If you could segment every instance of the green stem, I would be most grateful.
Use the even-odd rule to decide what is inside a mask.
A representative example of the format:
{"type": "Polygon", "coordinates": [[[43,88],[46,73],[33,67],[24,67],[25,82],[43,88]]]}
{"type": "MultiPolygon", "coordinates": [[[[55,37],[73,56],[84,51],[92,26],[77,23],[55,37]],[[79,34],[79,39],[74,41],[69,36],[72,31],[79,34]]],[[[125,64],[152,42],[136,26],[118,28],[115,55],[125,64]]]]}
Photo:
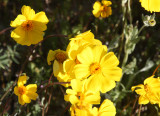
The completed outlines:
{"type": "Polygon", "coordinates": [[[130,5],[130,0],[128,0],[128,11],[130,20],[130,24],[132,24],[132,18],[130,5]]]}

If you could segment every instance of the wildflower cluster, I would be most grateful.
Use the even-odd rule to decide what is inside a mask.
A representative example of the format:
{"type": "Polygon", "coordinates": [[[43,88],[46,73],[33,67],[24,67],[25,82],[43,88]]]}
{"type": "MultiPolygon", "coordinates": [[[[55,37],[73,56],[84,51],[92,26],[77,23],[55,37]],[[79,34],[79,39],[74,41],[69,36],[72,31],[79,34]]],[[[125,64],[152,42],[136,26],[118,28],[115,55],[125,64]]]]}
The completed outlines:
{"type": "MultiPolygon", "coordinates": [[[[102,110],[106,110],[104,111],[97,111],[97,109],[96,108],[92,109],[92,105],[95,104],[100,104],[100,92],[105,93],[109,91],[114,88],[116,84],[115,81],[120,81],[122,74],[122,69],[118,67],[119,61],[113,52],[107,52],[107,47],[100,42],[99,40],[94,38],[94,34],[92,32],[88,31],[83,33],[82,33],[73,38],[71,38],[66,51],[60,50],[59,49],[54,51],[50,50],[48,54],[47,61],[49,65],[50,65],[53,60],[53,72],[55,77],[61,82],[72,82],[69,84],[63,86],[67,87],[71,86],[72,89],[67,88],[65,97],[63,98],[67,101],[70,101],[72,105],[70,111],[71,109],[71,114],[78,115],[80,116],[82,114],[93,115],[97,114],[97,116],[99,115],[98,113],[92,114],[93,110],[95,110],[95,112],[105,112],[109,110],[107,108],[102,110]]],[[[108,103],[111,105],[111,112],[113,111],[114,113],[112,114],[115,114],[115,109],[108,99],[102,104],[104,105],[108,103]]]]}
{"type": "MultiPolygon", "coordinates": [[[[83,33],[79,34],[72,38],[71,37],[66,50],[57,49],[55,50],[49,50],[47,58],[47,64],[53,66],[53,75],[51,75],[47,85],[46,82],[39,86],[42,90],[56,83],[49,83],[52,76],[56,77],[59,82],[56,82],[66,88],[66,92],[64,96],[64,100],[71,103],[70,112],[71,116],[116,116],[116,109],[113,103],[108,98],[101,102],[101,95],[112,90],[116,86],[116,82],[122,80],[122,75],[127,74],[133,74],[136,66],[136,57],[131,63],[127,64],[128,57],[134,50],[136,45],[139,41],[138,36],[144,27],[151,27],[156,25],[155,14],[149,16],[147,15],[142,17],[143,22],[144,24],[139,31],[137,26],[132,25],[132,15],[130,7],[130,0],[126,0],[122,1],[123,8],[128,1],[128,9],[123,9],[123,19],[126,15],[130,17],[126,20],[122,19],[122,20],[113,27],[115,27],[114,31],[116,30],[117,26],[124,23],[122,34],[118,36],[119,31],[117,35],[121,40],[113,40],[113,42],[116,46],[120,48],[119,53],[119,59],[122,59],[124,57],[122,64],[122,68],[118,66],[120,62],[114,53],[109,51],[106,45],[103,45],[101,41],[95,38],[94,34],[90,30],[83,33]],[[99,109],[93,105],[100,105],[99,109]],[[118,46],[119,42],[124,43],[118,46]],[[130,24],[127,24],[128,20],[130,21],[130,24]],[[123,57],[121,57],[121,52],[123,57]]],[[[24,5],[21,10],[21,14],[17,16],[15,20],[11,21],[10,26],[12,27],[11,36],[18,44],[30,46],[42,42],[44,38],[44,32],[47,28],[47,24],[49,20],[46,15],[43,11],[37,13],[29,6],[24,5]]],[[[144,84],[140,84],[131,88],[131,90],[135,92],[140,95],[139,100],[139,104],[148,104],[148,103],[160,105],[160,79],[152,76],[144,80],[144,84]]],[[[18,81],[15,81],[16,86],[14,88],[14,94],[18,96],[18,100],[19,104],[23,105],[37,99],[38,98],[37,89],[37,84],[32,84],[26,85],[28,78],[26,75],[19,74],[22,75],[18,77],[18,81]]],[[[112,7],[111,9],[112,2],[107,0],[97,1],[93,4],[92,14],[97,18],[104,18],[109,17],[112,13],[112,7]]],[[[148,0],[138,0],[141,4],[147,11],[154,12],[160,12],[160,6],[159,8],[160,0],[154,0],[150,1],[148,0]]],[[[47,109],[44,103],[47,100],[43,100],[38,104],[43,104],[43,116],[48,111],[48,108],[52,96],[50,95],[47,106],[47,109]],[[47,111],[45,112],[45,107],[47,111]]],[[[130,89],[131,85],[130,79],[129,79],[129,84],[125,87],[122,82],[120,84],[124,90],[130,89]]],[[[135,77],[138,73],[150,68],[147,67],[142,69],[133,76],[130,77],[135,77]]],[[[0,101],[0,103],[7,94],[6,92],[0,101]]],[[[116,97],[120,97],[120,91],[117,96],[116,97]]],[[[23,72],[22,68],[19,72],[23,72]]]]}
{"type": "Polygon", "coordinates": [[[160,107],[160,93],[159,95],[160,87],[160,81],[158,76],[158,78],[154,78],[154,76],[151,76],[144,80],[144,84],[139,84],[141,85],[134,86],[131,88],[133,92],[135,90],[136,93],[140,95],[139,100],[139,104],[148,104],[150,102],[152,104],[159,104],[160,107]]]}
{"type": "Polygon", "coordinates": [[[38,96],[37,92],[36,94],[37,89],[37,85],[35,84],[30,84],[26,86],[23,85],[26,84],[27,80],[28,77],[25,75],[24,76],[20,76],[17,83],[18,87],[17,85],[14,89],[14,93],[18,96],[18,100],[21,105],[24,105],[26,103],[30,103],[32,99],[33,100],[36,100],[38,96]]]}

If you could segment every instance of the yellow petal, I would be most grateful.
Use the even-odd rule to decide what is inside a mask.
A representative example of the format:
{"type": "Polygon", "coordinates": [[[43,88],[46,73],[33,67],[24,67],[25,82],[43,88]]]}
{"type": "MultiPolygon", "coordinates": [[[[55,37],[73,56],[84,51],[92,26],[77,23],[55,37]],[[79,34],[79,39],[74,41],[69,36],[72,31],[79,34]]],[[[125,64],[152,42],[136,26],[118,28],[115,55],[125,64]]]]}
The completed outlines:
{"type": "Polygon", "coordinates": [[[42,11],[40,12],[35,15],[33,20],[39,22],[44,23],[42,24],[47,24],[49,21],[45,13],[45,12],[42,11]]]}
{"type": "Polygon", "coordinates": [[[115,87],[116,85],[115,81],[111,80],[107,78],[101,78],[101,82],[100,91],[103,93],[105,93],[109,91],[115,87]]]}
{"type": "Polygon", "coordinates": [[[19,95],[18,98],[18,102],[22,105],[26,104],[25,103],[25,101],[23,100],[21,95],[19,95]]]}
{"type": "Polygon", "coordinates": [[[18,15],[14,21],[11,21],[10,25],[11,27],[15,27],[20,26],[25,20],[26,22],[26,17],[23,15],[18,15]]]}
{"type": "Polygon", "coordinates": [[[24,15],[27,19],[28,20],[32,20],[33,19],[35,15],[35,11],[33,9],[32,10],[30,6],[23,5],[23,7],[21,9],[22,15],[24,15]]]}
{"type": "Polygon", "coordinates": [[[18,86],[21,86],[25,84],[27,80],[27,76],[25,74],[24,76],[20,76],[17,83],[18,83],[18,86]]]}
{"type": "Polygon", "coordinates": [[[106,6],[108,6],[112,4],[112,2],[111,1],[103,0],[102,0],[102,4],[106,6]]]}
{"type": "Polygon", "coordinates": [[[42,23],[43,22],[32,21],[33,23],[33,30],[40,31],[41,31],[41,32],[46,30],[47,28],[46,24],[42,23]]]}
{"type": "Polygon", "coordinates": [[[56,60],[54,60],[53,66],[53,70],[54,76],[58,76],[59,73],[63,71],[63,65],[56,60]]]}
{"type": "Polygon", "coordinates": [[[31,99],[25,94],[22,95],[22,100],[26,103],[30,103],[31,101],[31,99]]]}
{"type": "Polygon", "coordinates": [[[139,104],[148,104],[149,102],[148,98],[144,97],[145,96],[140,96],[139,99],[139,104]]]}
{"type": "Polygon", "coordinates": [[[101,12],[102,11],[97,10],[93,10],[92,12],[94,16],[98,18],[99,16],[100,18],[101,12]]]}
{"type": "Polygon", "coordinates": [[[27,97],[33,100],[36,100],[38,96],[38,94],[34,92],[30,91],[29,90],[26,94],[27,97]]]}
{"type": "Polygon", "coordinates": [[[118,67],[109,68],[107,67],[102,67],[102,72],[104,76],[112,80],[116,81],[120,81],[120,80],[122,76],[122,69],[118,67]]]}
{"type": "Polygon", "coordinates": [[[21,26],[18,27],[11,32],[11,37],[16,40],[14,41],[17,41],[18,44],[21,40],[22,42],[22,38],[23,40],[25,36],[25,32],[21,26]]]}
{"type": "Polygon", "coordinates": [[[93,62],[100,62],[100,60],[102,57],[103,56],[107,53],[105,49],[104,50],[104,46],[100,45],[95,46],[93,48],[93,52],[94,58],[93,62]]]}
{"type": "Polygon", "coordinates": [[[101,4],[99,1],[96,1],[93,6],[93,9],[100,10],[101,4]]]}
{"type": "Polygon", "coordinates": [[[146,8],[145,9],[145,10],[153,12],[160,12],[160,6],[159,8],[160,1],[158,0],[151,0],[153,1],[147,0],[140,0],[142,7],[146,8]]]}
{"type": "Polygon", "coordinates": [[[83,63],[86,64],[91,64],[93,61],[93,55],[92,48],[90,47],[88,47],[84,49],[81,53],[77,55],[78,60],[83,64],[83,63]]]}
{"type": "Polygon", "coordinates": [[[111,7],[107,7],[106,10],[106,11],[101,12],[101,17],[104,18],[105,18],[111,15],[112,14],[112,10],[111,7]]]}
{"type": "Polygon", "coordinates": [[[142,84],[140,84],[136,86],[132,86],[131,90],[133,91],[137,88],[139,88],[144,89],[144,85],[142,84]]]}
{"type": "Polygon", "coordinates": [[[117,66],[119,64],[119,60],[117,58],[114,54],[113,52],[110,52],[108,53],[102,58],[100,63],[102,67],[109,68],[111,68],[117,66]]]}
{"type": "Polygon", "coordinates": [[[99,114],[98,112],[99,116],[115,116],[116,114],[116,109],[112,102],[110,100],[106,99],[107,100],[104,100],[99,109],[99,114]]]}
{"type": "Polygon", "coordinates": [[[48,56],[47,57],[47,61],[48,65],[51,65],[51,61],[55,60],[55,56],[56,52],[52,50],[49,50],[48,56]]]}
{"type": "Polygon", "coordinates": [[[37,85],[35,84],[30,84],[26,86],[27,91],[34,92],[38,91],[37,90],[37,85]]]}
{"type": "MultiPolygon", "coordinates": [[[[28,43],[26,45],[30,45],[30,44],[36,44],[43,40],[43,34],[44,34],[44,32],[38,31],[37,30],[33,30],[28,32],[28,36],[27,39],[28,39],[28,43]],[[28,44],[29,43],[29,44],[28,44]]],[[[25,43],[23,43],[25,45],[25,43]]]]}
{"type": "Polygon", "coordinates": [[[17,85],[14,89],[14,93],[18,96],[19,96],[18,88],[17,85]]]}
{"type": "Polygon", "coordinates": [[[101,99],[99,91],[97,92],[96,92],[89,91],[85,93],[85,102],[91,104],[100,104],[100,101],[101,99]]]}
{"type": "Polygon", "coordinates": [[[78,79],[74,79],[72,80],[71,81],[71,86],[73,90],[77,92],[81,92],[82,90],[83,82],[78,79]]]}
{"type": "Polygon", "coordinates": [[[83,64],[77,64],[76,66],[75,64],[74,74],[75,72],[75,77],[78,79],[82,79],[83,77],[83,79],[87,78],[90,74],[89,65],[83,64]]]}

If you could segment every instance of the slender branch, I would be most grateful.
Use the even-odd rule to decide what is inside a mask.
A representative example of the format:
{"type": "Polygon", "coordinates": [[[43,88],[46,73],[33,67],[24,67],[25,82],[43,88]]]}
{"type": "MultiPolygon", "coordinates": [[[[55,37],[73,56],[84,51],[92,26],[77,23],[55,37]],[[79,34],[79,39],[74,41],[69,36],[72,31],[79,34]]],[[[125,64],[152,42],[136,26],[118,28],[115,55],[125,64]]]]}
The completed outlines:
{"type": "Polygon", "coordinates": [[[142,105],[140,105],[138,113],[138,116],[140,116],[141,110],[142,105]]]}
{"type": "Polygon", "coordinates": [[[55,83],[50,83],[45,86],[39,91],[36,93],[40,93],[43,89],[44,90],[49,87],[53,85],[57,85],[66,84],[70,84],[70,82],[53,82],[55,83]]]}
{"type": "Polygon", "coordinates": [[[12,30],[13,28],[14,27],[10,27],[6,28],[1,31],[0,30],[0,35],[4,33],[9,30],[12,30]]]}
{"type": "Polygon", "coordinates": [[[155,75],[156,72],[160,66],[160,64],[159,64],[154,71],[152,75],[155,75]]]}

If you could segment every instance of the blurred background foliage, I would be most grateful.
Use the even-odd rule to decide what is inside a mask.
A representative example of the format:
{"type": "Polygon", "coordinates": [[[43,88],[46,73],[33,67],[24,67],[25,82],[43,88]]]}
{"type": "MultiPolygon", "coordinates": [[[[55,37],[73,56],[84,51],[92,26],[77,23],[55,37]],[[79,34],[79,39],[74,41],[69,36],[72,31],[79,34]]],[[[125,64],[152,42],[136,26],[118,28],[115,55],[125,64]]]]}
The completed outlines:
{"type": "MultiPolygon", "coordinates": [[[[92,7],[95,0],[23,0],[0,0],[0,31],[10,27],[10,21],[14,20],[18,14],[21,14],[21,7],[24,5],[30,5],[36,12],[45,11],[49,21],[44,37],[56,34],[66,35],[69,37],[51,37],[46,39],[34,49],[34,46],[22,46],[16,43],[10,36],[10,30],[5,32],[0,32],[0,99],[8,89],[15,81],[20,71],[27,74],[30,78],[28,83],[34,83],[38,84],[39,97],[37,101],[33,101],[29,104],[21,107],[18,103],[18,98],[13,93],[13,89],[11,89],[4,99],[0,101],[0,115],[7,115],[35,116],[40,115],[44,113],[48,116],[52,116],[69,115],[68,109],[70,104],[64,101],[65,88],[59,85],[55,85],[44,91],[40,91],[49,79],[52,72],[52,66],[48,66],[46,59],[49,50],[61,49],[65,50],[69,42],[69,39],[80,33],[90,30],[94,33],[96,39],[101,40],[103,44],[107,45],[109,51],[114,51],[120,62],[120,66],[123,70],[123,79],[117,84],[116,88],[106,94],[102,94],[102,100],[108,98],[112,100],[117,110],[117,116],[137,115],[139,106],[137,102],[138,96],[130,90],[131,86],[143,83],[144,79],[152,75],[153,72],[160,63],[160,13],[155,13],[156,26],[152,27],[144,27],[142,31],[139,30],[143,25],[142,14],[147,15],[151,15],[151,13],[144,10],[141,6],[138,0],[130,0],[131,10],[130,12],[127,1],[128,0],[112,0],[112,15],[106,19],[96,18],[92,15],[92,7]],[[32,50],[32,54],[27,54],[32,50]]],[[[141,115],[145,116],[158,115],[159,109],[157,105],[142,105],[141,115]]],[[[159,68],[155,75],[156,77],[160,76],[160,70],[159,68]]],[[[58,81],[55,78],[54,81],[58,81]]]]}

